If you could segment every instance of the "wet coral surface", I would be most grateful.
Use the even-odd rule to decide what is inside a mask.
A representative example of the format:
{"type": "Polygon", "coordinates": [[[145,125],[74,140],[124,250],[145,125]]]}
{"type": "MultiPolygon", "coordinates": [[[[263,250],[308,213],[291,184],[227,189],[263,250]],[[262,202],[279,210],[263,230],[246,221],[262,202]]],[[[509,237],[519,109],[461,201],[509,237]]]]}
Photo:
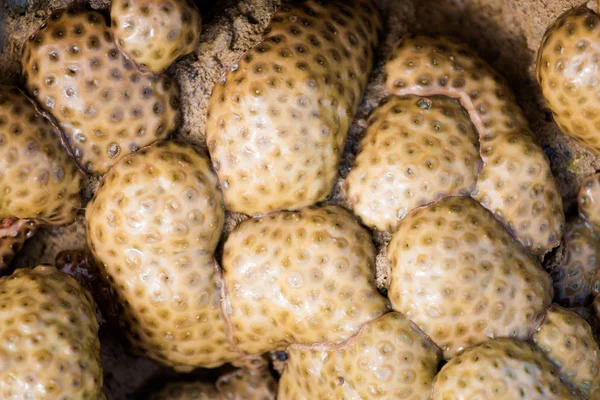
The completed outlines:
{"type": "MultiPolygon", "coordinates": [[[[376,0],[384,18],[384,32],[376,52],[376,62],[357,114],[351,125],[333,193],[325,202],[349,207],[342,185],[354,161],[367,127],[367,118],[380,101],[389,94],[384,87],[384,62],[402,36],[408,33],[449,34],[467,43],[488,63],[505,77],[528,121],[530,127],[549,159],[568,215],[577,213],[577,196],[582,180],[600,168],[600,158],[561,133],[545,103],[535,77],[536,53],[546,29],[557,17],[567,10],[582,3],[578,0],[376,0]]],[[[197,53],[181,58],[165,72],[179,84],[182,122],[174,137],[206,148],[207,110],[213,87],[235,66],[242,55],[262,39],[263,33],[279,4],[280,0],[237,0],[213,1],[195,0],[204,21],[197,53]]],[[[16,0],[0,0],[0,84],[13,84],[25,87],[21,72],[21,56],[25,42],[42,24],[50,14],[71,4],[71,0],[30,0],[29,4],[16,0]]],[[[144,358],[132,356],[119,337],[105,327],[101,332],[105,388],[109,399],[147,398],[146,391],[158,384],[157,375],[163,381],[174,375],[172,371],[144,358]]],[[[25,246],[13,266],[33,266],[43,263],[52,263],[59,251],[82,248],[85,243],[85,222],[82,209],[76,221],[69,226],[42,228],[25,246]]],[[[227,213],[222,241],[246,216],[239,214],[227,213]]],[[[381,289],[387,281],[387,256],[378,256],[377,284],[381,289]]],[[[89,177],[85,183],[84,205],[96,191],[98,178],[89,177]]],[[[109,15],[110,0],[90,0],[91,8],[109,15]]],[[[390,240],[390,234],[375,232],[374,236],[377,247],[381,248],[390,240]]],[[[215,378],[224,371],[201,371],[192,372],[191,377],[199,375],[215,378]]],[[[545,266],[550,267],[561,254],[561,249],[545,259],[545,266]]]]}

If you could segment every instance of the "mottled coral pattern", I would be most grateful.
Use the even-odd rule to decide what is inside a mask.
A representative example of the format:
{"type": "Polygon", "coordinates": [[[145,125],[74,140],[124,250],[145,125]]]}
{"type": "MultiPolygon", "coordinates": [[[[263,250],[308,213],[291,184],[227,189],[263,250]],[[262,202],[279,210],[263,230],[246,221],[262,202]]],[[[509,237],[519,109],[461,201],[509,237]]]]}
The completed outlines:
{"type": "Polygon", "coordinates": [[[199,44],[201,26],[201,16],[195,5],[187,0],[113,0],[111,4],[111,30],[120,49],[140,66],[154,72],[160,72],[167,68],[178,58],[191,53],[195,51],[199,44]]]}
{"type": "Polygon", "coordinates": [[[567,12],[558,18],[547,30],[538,51],[536,75],[546,101],[553,113],[554,119],[564,133],[572,137],[585,146],[600,153],[600,137],[598,133],[600,110],[597,106],[597,95],[599,88],[598,74],[600,70],[600,51],[597,46],[600,29],[600,19],[597,14],[583,5],[567,12]]]}
{"type": "Polygon", "coordinates": [[[373,63],[374,50],[381,25],[378,12],[371,1],[358,0],[325,2],[309,0],[297,6],[283,5],[273,17],[262,42],[245,54],[239,62],[213,90],[208,110],[207,141],[214,167],[219,177],[227,208],[233,211],[254,215],[283,210],[296,210],[324,200],[332,190],[349,128],[362,97],[373,63]]]}
{"type": "Polygon", "coordinates": [[[473,197],[494,214],[527,249],[537,255],[543,255],[559,243],[564,229],[564,215],[561,195],[552,173],[548,159],[535,138],[522,111],[517,104],[513,93],[502,77],[463,43],[446,37],[433,37],[418,36],[404,38],[388,60],[385,71],[385,87],[396,95],[416,94],[421,96],[442,95],[458,99],[469,114],[473,123],[479,134],[479,144],[483,167],[478,177],[473,197]]]}
{"type": "Polygon", "coordinates": [[[110,281],[124,308],[124,319],[128,326],[128,336],[138,352],[180,370],[190,370],[196,367],[214,367],[236,358],[237,354],[230,350],[225,322],[221,309],[220,278],[214,259],[214,253],[224,224],[224,213],[221,194],[217,186],[217,179],[206,157],[190,146],[170,141],[158,143],[122,160],[105,177],[102,185],[89,205],[86,212],[88,241],[91,250],[110,281]]]}
{"type": "Polygon", "coordinates": [[[22,67],[28,90],[45,110],[53,114],[64,131],[73,154],[81,166],[90,173],[102,175],[119,160],[143,147],[164,138],[177,128],[180,116],[178,90],[174,82],[164,76],[143,73],[119,51],[104,16],[97,12],[73,8],[53,14],[25,44],[22,67]]]}
{"type": "Polygon", "coordinates": [[[449,197],[435,204],[418,209],[401,222],[389,245],[388,258],[391,265],[391,281],[388,294],[394,308],[418,325],[444,352],[444,358],[450,359],[465,349],[483,342],[490,338],[513,337],[526,340],[541,320],[552,299],[552,283],[550,277],[541,267],[486,209],[469,197],[449,197]]]}
{"type": "Polygon", "coordinates": [[[337,206],[307,208],[296,212],[280,212],[244,221],[230,235],[224,245],[222,264],[228,297],[227,307],[232,326],[235,345],[251,355],[282,348],[293,343],[310,344],[324,342],[341,342],[357,332],[363,324],[386,312],[386,301],[377,291],[374,284],[375,262],[375,250],[367,231],[359,225],[351,214],[337,206]]]}
{"type": "Polygon", "coordinates": [[[360,217],[363,223],[383,231],[394,232],[399,221],[414,209],[452,195],[468,195],[473,191],[481,165],[477,134],[467,114],[458,101],[441,96],[423,97],[409,95],[401,97],[392,96],[385,99],[369,118],[367,130],[354,165],[345,182],[347,196],[355,214],[360,217]]]}
{"type": "Polygon", "coordinates": [[[16,217],[26,219],[34,219],[40,222],[55,225],[70,223],[75,219],[75,214],[81,206],[80,192],[82,185],[82,177],[75,164],[61,145],[60,133],[47,118],[40,114],[31,100],[15,87],[0,86],[0,218],[16,217]]]}
{"type": "Polygon", "coordinates": [[[565,234],[563,238],[563,251],[561,262],[550,272],[553,280],[554,294],[554,301],[566,307],[587,306],[593,299],[593,279],[596,273],[600,273],[600,235],[590,225],[580,218],[577,217],[567,223],[565,234]]]}
{"type": "Polygon", "coordinates": [[[570,382],[588,398],[595,399],[600,397],[600,349],[593,336],[590,325],[575,312],[558,306],[553,306],[547,312],[543,324],[539,326],[533,336],[533,341],[559,369],[560,374],[566,382],[570,382]]]}
{"type": "Polygon", "coordinates": [[[433,382],[441,356],[441,352],[424,333],[408,320],[396,312],[388,314],[366,324],[359,334],[338,346],[331,345],[307,347],[301,346],[292,346],[289,351],[289,360],[280,381],[279,398],[289,400],[313,400],[362,399],[366,400],[385,399],[398,399],[425,400],[430,399],[433,382]]]}
{"type": "Polygon", "coordinates": [[[540,400],[574,400],[580,398],[569,392],[568,387],[561,382],[556,368],[535,345],[512,339],[496,339],[468,349],[448,362],[437,375],[434,383],[433,400],[485,399],[494,400],[517,399],[540,400]]]}
{"type": "Polygon", "coordinates": [[[0,398],[8,400],[37,399],[49,400],[54,399],[99,399],[102,393],[103,376],[100,361],[100,343],[98,337],[98,325],[91,295],[72,278],[51,266],[39,266],[35,268],[19,269],[10,276],[0,278],[0,362],[0,398]]]}

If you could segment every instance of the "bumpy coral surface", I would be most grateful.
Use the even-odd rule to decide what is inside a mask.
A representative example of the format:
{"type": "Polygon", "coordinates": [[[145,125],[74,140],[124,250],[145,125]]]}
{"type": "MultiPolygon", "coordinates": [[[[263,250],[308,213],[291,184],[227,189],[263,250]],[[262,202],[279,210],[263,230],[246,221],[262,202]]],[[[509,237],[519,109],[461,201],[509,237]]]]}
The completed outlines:
{"type": "Polygon", "coordinates": [[[600,19],[596,13],[583,5],[566,13],[559,18],[548,28],[540,47],[536,66],[537,78],[546,100],[554,115],[554,119],[562,131],[596,152],[600,152],[600,135],[597,134],[599,118],[596,95],[599,83],[597,77],[600,66],[600,51],[596,45],[600,27],[600,19]]]}
{"type": "Polygon", "coordinates": [[[449,361],[437,375],[434,383],[433,400],[482,399],[497,399],[566,400],[577,399],[559,379],[557,370],[553,365],[535,345],[511,339],[496,339],[471,348],[449,361]]]}
{"type": "Polygon", "coordinates": [[[391,266],[391,282],[388,294],[394,308],[416,323],[444,352],[444,357],[449,359],[465,349],[483,342],[489,338],[508,337],[527,339],[544,314],[552,299],[552,283],[550,277],[540,266],[488,211],[475,201],[466,197],[450,197],[432,205],[418,209],[401,222],[389,245],[388,255],[391,266]]]}
{"type": "Polygon", "coordinates": [[[124,315],[130,339],[138,352],[181,370],[189,370],[195,367],[215,367],[236,357],[235,353],[230,350],[224,318],[221,311],[220,280],[214,258],[214,252],[220,237],[224,220],[222,197],[217,185],[217,178],[210,168],[208,158],[190,146],[172,142],[160,142],[124,159],[111,169],[86,211],[88,243],[98,263],[108,277],[124,307],[124,315]]]}
{"type": "Polygon", "coordinates": [[[386,312],[386,301],[376,290],[374,282],[375,250],[367,231],[359,225],[351,214],[337,206],[305,208],[297,212],[280,212],[244,221],[230,235],[224,245],[222,264],[228,297],[227,309],[232,326],[234,343],[243,351],[254,354],[285,347],[293,343],[341,342],[357,332],[363,324],[386,312]]]}
{"type": "Polygon", "coordinates": [[[34,399],[98,399],[102,394],[102,371],[100,361],[100,343],[98,337],[98,326],[91,296],[73,278],[51,266],[39,266],[33,269],[19,269],[10,276],[0,278],[0,356],[0,397],[7,400],[34,399]]]}
{"type": "Polygon", "coordinates": [[[567,223],[565,234],[563,238],[563,253],[561,261],[550,273],[553,280],[555,302],[567,307],[586,306],[593,300],[593,279],[596,273],[600,273],[600,234],[594,231],[591,226],[580,218],[575,218],[567,223]]]}
{"type": "Polygon", "coordinates": [[[564,217],[562,200],[547,158],[535,138],[522,111],[517,104],[513,93],[502,77],[466,45],[454,39],[419,36],[405,38],[393,52],[386,66],[385,87],[396,95],[415,94],[423,96],[442,95],[459,99],[462,105],[467,111],[479,134],[480,151],[483,163],[473,196],[502,221],[521,243],[534,254],[543,255],[559,243],[564,229],[564,217]]]}
{"type": "Polygon", "coordinates": [[[82,206],[79,194],[82,184],[81,176],[75,164],[61,145],[59,132],[48,119],[40,114],[32,101],[15,87],[0,86],[0,218],[16,217],[26,219],[34,219],[43,223],[56,224],[64,224],[74,221],[76,211],[82,206]]]}
{"type": "Polygon", "coordinates": [[[201,16],[195,5],[187,0],[113,0],[111,4],[111,28],[119,48],[140,66],[155,72],[160,72],[168,67],[179,57],[194,52],[199,44],[201,25],[201,16]]]}
{"type": "Polygon", "coordinates": [[[365,325],[359,334],[338,346],[318,346],[312,347],[292,346],[289,352],[289,360],[280,381],[279,398],[296,400],[327,399],[331,400],[353,398],[366,400],[385,399],[430,399],[433,382],[442,353],[421,330],[398,313],[389,313],[365,325]]]}
{"type": "Polygon", "coordinates": [[[193,381],[169,382],[161,391],[151,394],[150,400],[276,400],[277,384],[270,372],[264,368],[257,369],[239,369],[224,375],[219,378],[216,384],[193,381]]]}
{"type": "Polygon", "coordinates": [[[590,325],[575,312],[558,306],[553,306],[547,312],[543,324],[539,326],[533,336],[533,340],[559,369],[561,375],[565,381],[573,383],[575,387],[591,399],[600,398],[600,349],[593,336],[590,325]]]}
{"type": "Polygon", "coordinates": [[[282,210],[296,210],[325,199],[333,187],[349,127],[362,97],[373,62],[374,49],[381,24],[377,10],[370,1],[361,0],[324,2],[309,0],[298,6],[283,5],[273,17],[261,43],[250,50],[226,76],[224,82],[215,86],[208,110],[207,141],[213,163],[220,180],[227,209],[253,215],[282,210]]]}
{"type": "Polygon", "coordinates": [[[346,191],[354,212],[366,224],[382,231],[394,232],[398,222],[416,207],[428,204],[450,195],[469,195],[474,189],[481,163],[479,154],[477,134],[467,114],[458,101],[441,96],[427,97],[410,96],[400,97],[393,96],[385,99],[369,118],[369,125],[354,166],[346,179],[346,191]]]}
{"type": "Polygon", "coordinates": [[[103,15],[97,12],[74,8],[54,14],[26,43],[23,56],[22,66],[27,88],[43,108],[54,115],[65,132],[68,143],[76,159],[86,171],[96,174],[103,174],[121,158],[165,137],[177,128],[179,117],[178,88],[169,78],[141,73],[119,50],[103,15]]]}
{"type": "Polygon", "coordinates": [[[228,374],[221,376],[218,380],[216,385],[223,399],[224,400],[275,400],[277,393],[277,383],[268,369],[263,367],[254,369],[239,369],[228,374]]]}

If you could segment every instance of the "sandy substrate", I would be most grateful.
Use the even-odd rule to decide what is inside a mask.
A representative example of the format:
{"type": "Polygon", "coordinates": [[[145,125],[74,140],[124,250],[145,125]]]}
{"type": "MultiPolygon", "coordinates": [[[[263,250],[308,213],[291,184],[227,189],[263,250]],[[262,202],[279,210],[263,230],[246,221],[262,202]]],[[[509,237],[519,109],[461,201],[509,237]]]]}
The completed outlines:
{"type": "MultiPolygon", "coordinates": [[[[366,94],[350,132],[343,161],[340,166],[340,183],[349,170],[365,127],[365,118],[386,94],[382,84],[383,63],[391,47],[406,33],[452,34],[467,42],[507,78],[550,160],[564,200],[566,213],[573,214],[575,196],[582,178],[600,168],[600,159],[560,133],[544,103],[534,77],[535,55],[545,29],[556,17],[571,7],[582,3],[578,0],[377,0],[386,21],[385,35],[377,52],[377,61],[366,94]]],[[[244,52],[260,41],[262,34],[280,0],[198,1],[204,20],[201,44],[196,55],[188,56],[172,66],[168,71],[180,83],[184,121],[177,134],[179,138],[204,146],[207,106],[213,86],[226,70],[233,67],[244,52]]],[[[22,12],[25,0],[0,0],[0,83],[22,85],[19,71],[22,46],[27,37],[35,31],[53,10],[64,8],[71,0],[31,0],[26,12],[22,12]]],[[[106,387],[109,399],[146,398],[146,392],[174,373],[150,361],[128,355],[120,340],[109,332],[102,332],[106,387]]],[[[85,241],[83,210],[77,222],[70,226],[42,230],[28,242],[15,266],[33,266],[39,263],[52,263],[60,250],[82,248],[85,241]]],[[[328,201],[345,204],[339,181],[334,193],[328,201]]],[[[109,6],[110,0],[91,0],[91,7],[105,11],[109,6]]],[[[87,202],[98,184],[95,180],[89,179],[84,196],[87,202]]],[[[246,217],[241,215],[229,215],[226,232],[246,217]]],[[[382,287],[385,280],[385,263],[379,262],[378,282],[382,287]]],[[[386,237],[375,232],[374,238],[380,248],[385,244],[386,237]]],[[[194,375],[206,375],[205,370],[194,375]]],[[[547,266],[555,261],[550,257],[547,266]]]]}

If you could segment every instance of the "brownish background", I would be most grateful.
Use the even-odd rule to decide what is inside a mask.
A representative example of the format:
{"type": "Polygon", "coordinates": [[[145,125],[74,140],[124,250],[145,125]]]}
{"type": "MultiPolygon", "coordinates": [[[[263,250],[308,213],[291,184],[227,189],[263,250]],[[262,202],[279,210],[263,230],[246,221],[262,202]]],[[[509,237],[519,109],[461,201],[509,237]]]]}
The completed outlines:
{"type": "MultiPolygon", "coordinates": [[[[583,2],[576,0],[375,0],[382,10],[386,21],[386,31],[378,52],[378,59],[364,100],[350,133],[344,159],[340,168],[341,176],[345,175],[357,149],[357,144],[365,125],[364,119],[385,94],[381,82],[382,65],[389,50],[406,32],[448,33],[459,37],[468,43],[507,78],[550,160],[569,214],[573,213],[575,195],[582,178],[600,168],[600,160],[561,134],[544,102],[534,77],[535,55],[546,27],[563,12],[583,2]]],[[[280,0],[214,0],[207,2],[197,0],[204,22],[201,45],[197,55],[189,56],[171,67],[168,72],[178,80],[182,92],[184,124],[176,135],[203,146],[207,103],[214,84],[240,57],[247,49],[256,44],[280,0]]],[[[39,27],[50,12],[70,4],[71,0],[29,0],[27,11],[18,10],[27,0],[0,0],[0,83],[22,85],[19,71],[22,46],[27,37],[39,27]]],[[[102,331],[106,387],[109,399],[147,398],[146,393],[173,374],[150,361],[128,355],[118,339],[108,332],[102,331]]],[[[81,248],[85,240],[81,214],[77,222],[70,226],[44,230],[28,242],[15,266],[33,266],[39,263],[52,263],[59,250],[81,248]]],[[[111,0],[89,0],[94,9],[107,10],[111,0]]],[[[86,186],[85,197],[89,198],[98,182],[90,180],[86,186]]],[[[230,215],[228,229],[244,216],[230,215]]],[[[336,189],[332,201],[343,201],[341,193],[336,189]]],[[[589,2],[590,8],[595,8],[595,2],[589,2]]],[[[205,370],[195,374],[206,375],[205,370]]]]}

